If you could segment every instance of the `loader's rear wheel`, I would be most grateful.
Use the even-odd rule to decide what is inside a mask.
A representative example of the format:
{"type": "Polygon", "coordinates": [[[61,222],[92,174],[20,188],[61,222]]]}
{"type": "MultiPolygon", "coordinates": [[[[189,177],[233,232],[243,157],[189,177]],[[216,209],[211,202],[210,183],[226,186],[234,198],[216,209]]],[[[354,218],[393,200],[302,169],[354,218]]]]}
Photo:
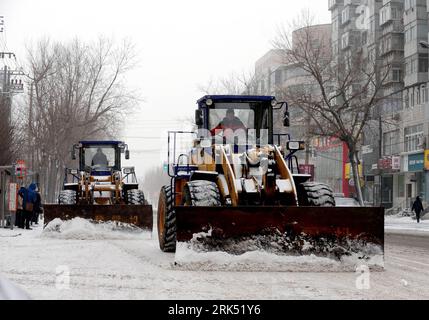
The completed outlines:
{"type": "Polygon", "coordinates": [[[128,204],[133,205],[144,205],[146,204],[144,194],[141,190],[134,189],[136,190],[129,190],[127,193],[127,200],[128,204]]]}
{"type": "Polygon", "coordinates": [[[208,181],[191,181],[186,184],[184,190],[184,199],[185,205],[189,206],[212,207],[216,207],[221,206],[221,200],[219,189],[216,183],[208,181]]]}
{"type": "Polygon", "coordinates": [[[297,188],[299,204],[301,206],[326,207],[335,207],[335,201],[332,189],[327,185],[322,183],[312,182],[308,182],[306,183],[298,184],[297,188]]]}
{"type": "Polygon", "coordinates": [[[59,196],[59,204],[62,205],[75,205],[76,203],[76,192],[72,190],[61,190],[59,196]]]}
{"type": "Polygon", "coordinates": [[[159,244],[160,248],[163,252],[170,252],[174,253],[176,250],[176,215],[173,209],[173,203],[174,199],[172,196],[172,190],[170,186],[164,186],[161,190],[159,198],[158,207],[157,219],[159,244]]]}

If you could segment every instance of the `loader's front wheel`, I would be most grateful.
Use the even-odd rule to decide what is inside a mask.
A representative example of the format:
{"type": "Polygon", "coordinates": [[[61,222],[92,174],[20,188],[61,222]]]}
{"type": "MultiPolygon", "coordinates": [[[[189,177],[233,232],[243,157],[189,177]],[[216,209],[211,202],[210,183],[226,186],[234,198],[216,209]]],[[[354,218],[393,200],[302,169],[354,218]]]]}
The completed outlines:
{"type": "Polygon", "coordinates": [[[189,182],[185,185],[184,192],[184,204],[188,206],[213,207],[221,206],[221,200],[219,189],[216,183],[208,181],[204,181],[193,181],[189,182]]]}
{"type": "Polygon", "coordinates": [[[62,205],[75,205],[76,203],[76,192],[72,190],[61,190],[59,196],[59,204],[62,205]]]}
{"type": "Polygon", "coordinates": [[[335,207],[336,204],[335,201],[332,189],[327,185],[322,183],[314,182],[303,183],[298,185],[297,187],[299,206],[321,207],[335,207]]]}
{"type": "Polygon", "coordinates": [[[173,203],[174,199],[172,195],[172,190],[170,186],[164,186],[161,190],[159,198],[158,207],[157,217],[158,233],[159,243],[160,249],[164,252],[169,252],[174,253],[176,250],[176,217],[175,212],[173,208],[173,203]]]}
{"type": "Polygon", "coordinates": [[[134,189],[136,190],[129,190],[127,193],[127,200],[128,204],[133,205],[144,205],[146,204],[144,194],[141,190],[134,189]]]}

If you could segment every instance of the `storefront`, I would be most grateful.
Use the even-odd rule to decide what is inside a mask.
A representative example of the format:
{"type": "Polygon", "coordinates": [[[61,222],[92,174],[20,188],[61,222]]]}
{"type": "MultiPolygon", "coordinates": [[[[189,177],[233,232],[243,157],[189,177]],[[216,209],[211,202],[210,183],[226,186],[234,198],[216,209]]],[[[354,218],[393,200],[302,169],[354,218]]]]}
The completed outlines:
{"type": "Polygon", "coordinates": [[[383,207],[388,208],[392,208],[395,204],[395,200],[397,199],[397,195],[395,193],[395,187],[397,184],[398,178],[400,174],[401,164],[401,158],[394,156],[389,156],[383,158],[379,160],[378,164],[378,168],[380,175],[380,202],[383,207]]]}
{"type": "Polygon", "coordinates": [[[424,173],[425,165],[425,153],[418,153],[404,156],[404,189],[405,207],[410,207],[414,199],[419,195],[424,201],[426,198],[426,192],[425,171],[424,173]]]}

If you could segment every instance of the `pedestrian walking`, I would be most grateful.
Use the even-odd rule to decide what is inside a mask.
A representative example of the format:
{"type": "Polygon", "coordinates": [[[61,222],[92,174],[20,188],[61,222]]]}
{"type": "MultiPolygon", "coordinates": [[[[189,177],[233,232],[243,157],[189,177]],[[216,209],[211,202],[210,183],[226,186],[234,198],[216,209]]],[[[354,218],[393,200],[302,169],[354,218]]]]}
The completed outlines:
{"type": "Polygon", "coordinates": [[[422,202],[420,198],[421,197],[417,197],[415,202],[414,203],[412,207],[412,212],[415,212],[416,214],[417,219],[417,223],[420,223],[420,220],[421,214],[424,210],[422,202]]]}

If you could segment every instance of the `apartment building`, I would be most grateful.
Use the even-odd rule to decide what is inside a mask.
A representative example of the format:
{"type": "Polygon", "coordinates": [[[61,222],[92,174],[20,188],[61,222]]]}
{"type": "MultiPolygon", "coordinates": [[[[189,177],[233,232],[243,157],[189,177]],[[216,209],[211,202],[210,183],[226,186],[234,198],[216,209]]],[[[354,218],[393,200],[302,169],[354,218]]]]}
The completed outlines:
{"type": "Polygon", "coordinates": [[[339,56],[348,54],[348,50],[363,50],[369,62],[376,61],[380,71],[379,76],[385,77],[381,94],[383,99],[374,115],[362,143],[362,160],[364,167],[366,200],[389,207],[405,209],[418,194],[429,202],[429,171],[427,155],[429,131],[428,74],[429,66],[428,49],[422,42],[428,42],[428,6],[426,0],[329,0],[328,5],[332,15],[332,26],[333,52],[339,56]],[[358,49],[356,43],[361,43],[358,49]]]}

